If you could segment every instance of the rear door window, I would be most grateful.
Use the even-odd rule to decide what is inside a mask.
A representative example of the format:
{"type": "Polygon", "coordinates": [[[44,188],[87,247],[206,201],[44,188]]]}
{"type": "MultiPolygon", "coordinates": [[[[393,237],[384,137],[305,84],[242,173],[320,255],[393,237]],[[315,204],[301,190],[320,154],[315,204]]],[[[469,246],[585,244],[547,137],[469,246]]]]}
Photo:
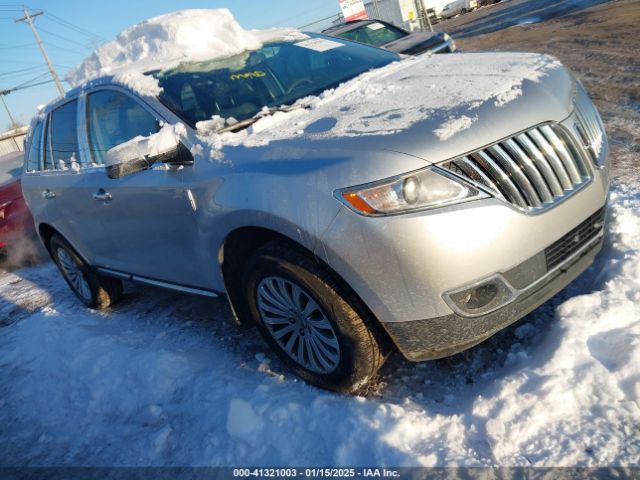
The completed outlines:
{"type": "Polygon", "coordinates": [[[62,170],[66,170],[79,168],[79,153],[76,122],[77,120],[77,100],[73,100],[56,109],[51,113],[50,120],[50,138],[51,158],[54,164],[47,168],[62,170]]]}
{"type": "Polygon", "coordinates": [[[132,139],[137,136],[148,136],[159,131],[159,125],[155,117],[131,97],[123,93],[113,90],[102,90],[88,95],[87,114],[89,139],[93,162],[97,164],[104,164],[108,150],[132,139]]]}

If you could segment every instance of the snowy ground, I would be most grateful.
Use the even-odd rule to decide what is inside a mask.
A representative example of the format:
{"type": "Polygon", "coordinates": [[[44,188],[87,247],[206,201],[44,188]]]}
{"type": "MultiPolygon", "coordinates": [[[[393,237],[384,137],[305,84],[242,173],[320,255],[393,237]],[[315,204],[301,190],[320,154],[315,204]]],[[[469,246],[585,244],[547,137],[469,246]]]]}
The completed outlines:
{"type": "Polygon", "coordinates": [[[613,190],[606,247],[594,266],[565,291],[522,322],[467,353],[446,360],[415,365],[395,357],[383,370],[379,392],[367,398],[350,398],[321,391],[296,380],[268,352],[255,332],[241,333],[232,325],[226,304],[137,286],[131,286],[125,301],[104,314],[85,309],[74,298],[51,264],[4,273],[0,278],[0,412],[0,465],[453,465],[631,465],[640,461],[640,198],[637,187],[619,185],[613,190]]]}
{"type": "MultiPolygon", "coordinates": [[[[367,398],[351,398],[324,392],[298,381],[270,354],[255,331],[241,332],[234,326],[225,303],[128,284],[126,299],[108,312],[91,312],[77,302],[51,263],[0,273],[0,465],[279,465],[490,465],[591,466],[640,464],[640,180],[633,173],[640,163],[634,105],[638,97],[628,97],[625,89],[614,90],[606,106],[605,120],[617,143],[612,144],[615,177],[605,247],[595,264],[568,288],[524,320],[464,354],[436,362],[412,364],[395,355],[383,369],[378,390],[367,398]]],[[[604,70],[602,64],[591,63],[588,72],[604,70]]]]}

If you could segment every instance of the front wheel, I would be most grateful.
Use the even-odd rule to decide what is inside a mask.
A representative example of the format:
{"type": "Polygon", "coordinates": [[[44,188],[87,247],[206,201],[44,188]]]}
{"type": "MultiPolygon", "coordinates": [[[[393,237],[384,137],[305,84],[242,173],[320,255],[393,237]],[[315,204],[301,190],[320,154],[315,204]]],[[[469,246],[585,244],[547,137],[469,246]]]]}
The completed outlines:
{"type": "Polygon", "coordinates": [[[281,243],[271,243],[258,251],[249,262],[245,276],[245,292],[253,318],[265,340],[277,354],[296,374],[312,384],[324,388],[345,393],[354,393],[364,388],[375,375],[384,362],[388,350],[386,338],[360,299],[341,282],[337,275],[298,247],[281,243]]]}
{"type": "Polygon", "coordinates": [[[88,307],[94,309],[100,309],[105,308],[116,302],[122,296],[122,281],[97,274],[76,252],[66,240],[58,234],[54,234],[51,238],[49,244],[49,250],[63,277],[77,297],[88,307]]]}

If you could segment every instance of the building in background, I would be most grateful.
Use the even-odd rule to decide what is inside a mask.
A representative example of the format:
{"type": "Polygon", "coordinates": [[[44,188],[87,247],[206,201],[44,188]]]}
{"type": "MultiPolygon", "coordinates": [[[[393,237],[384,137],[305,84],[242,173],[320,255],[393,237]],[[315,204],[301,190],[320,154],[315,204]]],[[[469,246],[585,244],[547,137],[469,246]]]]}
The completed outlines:
{"type": "Polygon", "coordinates": [[[23,151],[24,147],[24,142],[29,126],[23,126],[0,134],[0,156],[19,151],[23,151]]]}
{"type": "MultiPolygon", "coordinates": [[[[429,30],[427,17],[435,23],[445,6],[455,0],[363,0],[366,16],[371,19],[381,19],[409,31],[424,30],[429,30]]],[[[341,13],[335,16],[303,27],[301,28],[313,31],[320,31],[328,27],[345,23],[345,16],[341,13]]],[[[343,12],[346,2],[338,0],[343,12]]],[[[348,2],[350,7],[355,2],[348,2]]],[[[350,10],[347,15],[352,15],[350,10]]]]}

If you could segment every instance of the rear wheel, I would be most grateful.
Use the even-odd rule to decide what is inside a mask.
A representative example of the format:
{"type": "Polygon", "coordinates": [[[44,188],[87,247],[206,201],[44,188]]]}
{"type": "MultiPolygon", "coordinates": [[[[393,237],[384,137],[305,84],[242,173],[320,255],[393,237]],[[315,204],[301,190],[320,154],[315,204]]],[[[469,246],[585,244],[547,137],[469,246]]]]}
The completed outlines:
{"type": "Polygon", "coordinates": [[[64,279],[79,299],[89,308],[98,309],[106,308],[117,301],[122,296],[122,281],[100,275],[82,259],[65,239],[58,234],[54,234],[50,239],[49,248],[53,259],[61,272],[64,279]]]}
{"type": "Polygon", "coordinates": [[[253,318],[266,341],[283,361],[298,375],[310,383],[328,389],[352,394],[364,388],[375,375],[384,362],[388,343],[383,333],[359,298],[342,283],[336,274],[321,264],[300,248],[292,244],[271,243],[259,250],[250,260],[244,280],[245,292],[253,318]]]}

